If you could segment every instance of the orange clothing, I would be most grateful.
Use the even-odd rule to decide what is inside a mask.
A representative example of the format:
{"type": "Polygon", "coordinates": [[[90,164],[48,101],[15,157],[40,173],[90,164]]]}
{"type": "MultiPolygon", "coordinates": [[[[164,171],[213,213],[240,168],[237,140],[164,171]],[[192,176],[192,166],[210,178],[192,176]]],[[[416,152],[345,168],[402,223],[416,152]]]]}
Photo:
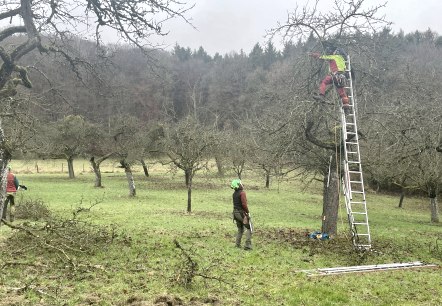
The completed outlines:
{"type": "Polygon", "coordinates": [[[16,192],[19,185],[19,183],[17,179],[13,173],[11,172],[10,171],[7,175],[7,179],[6,190],[7,193],[14,193],[16,192]]]}

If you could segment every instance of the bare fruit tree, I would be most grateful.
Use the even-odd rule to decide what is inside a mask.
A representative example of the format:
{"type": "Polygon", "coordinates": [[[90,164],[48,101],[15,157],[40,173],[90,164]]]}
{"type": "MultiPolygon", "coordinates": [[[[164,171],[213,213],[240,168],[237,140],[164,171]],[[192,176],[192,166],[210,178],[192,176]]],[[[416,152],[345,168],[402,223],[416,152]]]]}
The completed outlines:
{"type": "Polygon", "coordinates": [[[102,43],[103,31],[110,30],[115,35],[119,35],[124,41],[132,43],[140,47],[152,47],[148,40],[151,35],[166,35],[167,31],[163,29],[163,24],[166,20],[176,17],[180,17],[186,20],[183,14],[190,8],[184,6],[182,2],[172,0],[164,1],[141,0],[123,1],[59,1],[55,2],[48,0],[41,1],[21,0],[22,1],[10,3],[4,0],[0,12],[0,20],[9,24],[0,31],[0,56],[2,60],[0,71],[0,98],[10,97],[16,95],[16,86],[32,87],[26,67],[19,66],[19,62],[22,57],[36,49],[40,52],[45,53],[55,52],[64,55],[73,67],[80,63],[80,59],[72,58],[64,48],[64,42],[72,36],[79,35],[94,38],[98,45],[102,43]],[[19,45],[8,45],[7,39],[19,35],[23,38],[19,45]],[[90,31],[91,27],[95,31],[90,31]]]}
{"type": "Polygon", "coordinates": [[[172,165],[184,171],[188,197],[187,202],[187,211],[189,214],[192,210],[192,204],[191,199],[193,178],[198,170],[207,169],[208,161],[213,154],[213,149],[217,147],[218,139],[215,131],[206,128],[193,118],[189,116],[176,123],[171,123],[164,127],[164,133],[159,142],[162,152],[167,155],[172,165]]]}
{"type": "MultiPolygon", "coordinates": [[[[10,102],[22,88],[32,88],[32,83],[29,77],[28,67],[23,66],[22,61],[24,56],[36,50],[42,54],[56,54],[64,58],[72,70],[80,77],[81,71],[79,66],[88,67],[88,63],[70,53],[66,43],[73,37],[78,36],[87,39],[94,39],[98,45],[102,44],[105,32],[118,37],[123,41],[138,46],[147,52],[149,47],[155,47],[149,42],[151,37],[157,35],[167,35],[167,30],[163,26],[169,20],[175,18],[181,18],[186,22],[185,13],[193,7],[178,0],[141,0],[119,1],[106,0],[102,1],[94,0],[44,0],[40,1],[24,0],[14,1],[0,0],[0,70],[0,105],[4,106],[10,102]]],[[[3,202],[6,169],[11,156],[2,126],[0,116],[0,171],[1,183],[0,201],[3,202]]]]}
{"type": "Polygon", "coordinates": [[[376,140],[370,143],[370,148],[364,148],[368,158],[372,162],[371,170],[376,181],[381,185],[391,184],[397,188],[428,195],[432,222],[439,223],[439,209],[437,200],[442,189],[442,173],[441,169],[442,157],[441,151],[442,133],[442,109],[440,103],[442,96],[442,91],[435,84],[439,84],[442,79],[439,72],[441,68],[442,51],[430,41],[418,45],[405,46],[395,52],[395,56],[402,60],[387,67],[395,72],[383,76],[384,83],[389,84],[388,93],[388,98],[375,108],[370,115],[370,123],[371,129],[367,128],[367,137],[376,140]]]}
{"type": "Polygon", "coordinates": [[[343,0],[325,1],[315,0],[312,6],[307,5],[303,7],[296,7],[293,12],[289,13],[286,22],[278,22],[277,26],[268,32],[269,36],[273,37],[277,35],[282,35],[284,41],[300,40],[305,40],[313,33],[316,38],[322,41],[332,38],[348,37],[356,35],[371,34],[381,28],[387,26],[392,23],[387,22],[381,14],[379,17],[379,10],[386,6],[386,3],[370,7],[365,4],[369,1],[363,0],[343,0]],[[318,6],[323,3],[327,3],[327,9],[324,13],[318,6]]]}
{"type": "MultiPolygon", "coordinates": [[[[315,0],[311,6],[308,4],[303,7],[296,7],[294,11],[289,13],[286,21],[278,23],[276,27],[268,31],[268,36],[272,39],[279,35],[286,44],[292,41],[303,41],[322,46],[324,41],[338,41],[340,45],[349,46],[349,42],[360,41],[362,37],[370,37],[389,24],[379,12],[386,4],[369,7],[366,0],[341,0],[327,1],[327,10],[321,10],[321,6],[325,1],[315,0]]],[[[314,174],[320,173],[323,177],[324,184],[323,203],[322,230],[331,234],[336,234],[337,228],[337,217],[339,205],[339,176],[336,154],[340,152],[340,139],[335,137],[335,132],[331,128],[337,120],[338,113],[324,113],[323,106],[321,111],[313,111],[315,107],[305,111],[307,120],[304,126],[305,136],[304,140],[309,145],[300,143],[298,147],[300,153],[305,146],[312,146],[308,152],[314,152],[313,156],[320,156],[325,157],[317,160],[317,164],[310,168],[310,172],[314,174]]],[[[308,77],[305,71],[300,70],[294,73],[308,77]]],[[[296,65],[302,69],[302,65],[296,65]]]]}

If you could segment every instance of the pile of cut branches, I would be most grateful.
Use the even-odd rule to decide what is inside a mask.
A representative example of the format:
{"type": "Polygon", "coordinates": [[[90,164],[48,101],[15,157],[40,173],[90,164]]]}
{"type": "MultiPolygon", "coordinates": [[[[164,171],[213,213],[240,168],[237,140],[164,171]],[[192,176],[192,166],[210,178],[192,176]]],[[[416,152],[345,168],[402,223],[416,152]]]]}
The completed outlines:
{"type": "MultiPolygon", "coordinates": [[[[81,218],[81,214],[90,211],[92,207],[98,204],[98,202],[87,208],[83,207],[79,207],[72,211],[72,215],[69,219],[55,216],[51,213],[45,213],[44,219],[39,221],[29,220],[22,222],[16,222],[12,223],[2,219],[2,223],[14,230],[12,234],[6,241],[8,248],[2,248],[2,258],[25,258],[30,256],[39,258],[52,263],[63,263],[63,266],[68,266],[76,269],[79,258],[92,255],[98,250],[102,250],[116,241],[129,245],[132,239],[124,234],[117,233],[115,226],[103,226],[94,224],[81,218]]],[[[40,202],[39,207],[45,207],[40,202]]]]}

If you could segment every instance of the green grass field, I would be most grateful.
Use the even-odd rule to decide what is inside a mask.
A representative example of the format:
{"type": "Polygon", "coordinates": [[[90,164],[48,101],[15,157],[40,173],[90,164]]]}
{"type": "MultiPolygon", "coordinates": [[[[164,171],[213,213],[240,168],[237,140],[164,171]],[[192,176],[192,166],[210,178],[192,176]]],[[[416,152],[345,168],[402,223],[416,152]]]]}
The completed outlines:
{"type": "Polygon", "coordinates": [[[442,225],[430,223],[429,201],[424,198],[406,198],[404,208],[397,209],[398,196],[368,193],[367,197],[373,246],[372,252],[355,252],[349,239],[345,208],[341,206],[338,237],[326,242],[308,239],[304,234],[321,229],[322,198],[320,185],[305,187],[295,180],[282,182],[268,189],[262,188],[264,181],[251,172],[246,172],[244,178],[250,209],[254,218],[253,252],[233,247],[236,228],[231,219],[231,190],[228,186],[232,176],[221,178],[210,172],[197,173],[193,183],[192,213],[186,213],[187,194],[182,173],[174,173],[163,167],[152,165],[150,177],[145,178],[140,168],[134,168],[137,196],[130,199],[124,172],[111,163],[103,166],[103,188],[93,188],[94,177],[86,162],[76,162],[76,179],[69,179],[61,161],[38,161],[28,162],[17,161],[13,163],[21,183],[28,187],[28,191],[20,191],[16,199],[18,206],[37,201],[43,202],[52,213],[52,217],[37,220],[17,218],[13,225],[28,229],[36,236],[4,225],[0,226],[0,249],[2,261],[0,277],[0,305],[438,305],[442,304],[442,281],[440,268],[429,268],[310,277],[303,271],[317,268],[419,261],[440,265],[442,261],[442,225]],[[73,217],[80,206],[84,209],[73,217]]]}

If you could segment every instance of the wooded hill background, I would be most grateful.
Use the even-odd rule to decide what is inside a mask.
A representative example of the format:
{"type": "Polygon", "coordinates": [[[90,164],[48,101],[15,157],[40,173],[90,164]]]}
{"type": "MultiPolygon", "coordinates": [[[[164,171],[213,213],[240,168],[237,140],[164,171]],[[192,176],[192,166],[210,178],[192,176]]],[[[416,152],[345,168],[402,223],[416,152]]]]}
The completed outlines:
{"type": "MultiPolygon", "coordinates": [[[[268,188],[272,177],[282,178],[293,171],[322,178],[327,175],[330,162],[330,152],[340,140],[339,100],[332,89],[326,98],[335,105],[317,103],[311,98],[328,69],[326,63],[308,56],[308,52],[322,52],[322,44],[312,36],[307,41],[287,43],[283,50],[277,50],[271,42],[263,46],[257,44],[249,54],[242,52],[210,56],[201,46],[197,51],[177,45],[172,52],[157,50],[146,53],[135,47],[109,45],[99,48],[93,43],[72,36],[70,43],[71,63],[61,57],[42,55],[35,51],[23,57],[33,83],[33,89],[20,89],[20,93],[3,106],[4,128],[13,158],[65,158],[72,162],[76,157],[99,158],[112,156],[130,164],[148,158],[167,156],[176,161],[176,138],[180,138],[183,146],[203,144],[206,158],[215,158],[221,175],[226,168],[233,168],[240,175],[244,167],[264,173],[268,188]]],[[[378,34],[361,36],[347,40],[342,37],[333,43],[349,52],[353,70],[362,159],[366,180],[376,190],[420,191],[435,200],[442,184],[442,144],[441,107],[442,37],[432,31],[409,33],[394,33],[387,28],[378,34]]],[[[14,45],[10,38],[5,44],[14,45]]]]}

